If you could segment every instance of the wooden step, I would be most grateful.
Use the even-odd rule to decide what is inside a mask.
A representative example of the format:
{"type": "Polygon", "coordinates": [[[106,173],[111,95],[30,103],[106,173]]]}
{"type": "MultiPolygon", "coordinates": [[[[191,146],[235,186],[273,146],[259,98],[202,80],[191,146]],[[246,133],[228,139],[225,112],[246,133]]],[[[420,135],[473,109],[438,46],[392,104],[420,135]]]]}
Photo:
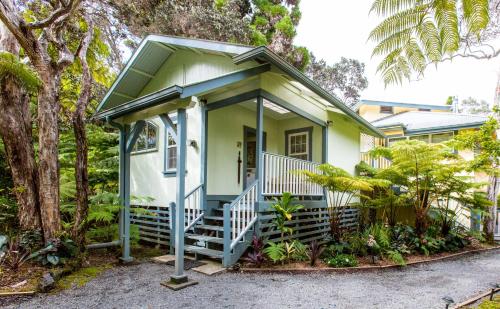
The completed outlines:
{"type": "Polygon", "coordinates": [[[223,258],[223,252],[221,251],[196,246],[186,245],[185,247],[185,251],[192,253],[198,254],[210,257],[217,258],[223,258]]]}
{"type": "Polygon", "coordinates": [[[197,229],[201,229],[217,231],[224,231],[224,228],[221,226],[209,225],[201,224],[196,226],[197,229]]]}
{"type": "Polygon", "coordinates": [[[210,236],[194,234],[186,234],[185,237],[189,239],[200,241],[203,241],[212,243],[223,244],[224,241],[223,238],[221,238],[210,236]]]}
{"type": "Polygon", "coordinates": [[[221,216],[205,216],[202,218],[210,220],[222,221],[225,219],[221,216]]]}

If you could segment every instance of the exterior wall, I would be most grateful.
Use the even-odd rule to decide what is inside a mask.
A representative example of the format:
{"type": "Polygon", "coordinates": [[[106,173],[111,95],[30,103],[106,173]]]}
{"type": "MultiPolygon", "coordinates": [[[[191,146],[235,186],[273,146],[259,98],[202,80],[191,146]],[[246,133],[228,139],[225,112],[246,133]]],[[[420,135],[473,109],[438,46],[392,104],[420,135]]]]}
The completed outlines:
{"type": "Polygon", "coordinates": [[[286,145],[286,131],[296,129],[311,127],[313,127],[312,140],[312,162],[322,163],[322,128],[306,119],[301,117],[296,117],[277,121],[278,123],[278,150],[277,154],[286,155],[285,143],[286,145]]]}
{"type": "Polygon", "coordinates": [[[252,67],[255,64],[249,63],[244,63],[240,65],[235,65],[231,58],[219,55],[207,54],[199,54],[192,51],[184,50],[178,50],[167,59],[158,71],[155,77],[145,86],[140,95],[142,96],[167,87],[175,85],[183,86],[213,78],[236,71],[252,67]]]}
{"type": "Polygon", "coordinates": [[[328,162],[331,164],[341,168],[354,175],[355,173],[355,167],[360,161],[360,135],[361,131],[358,125],[345,116],[344,116],[331,112],[328,119],[332,121],[332,125],[328,127],[328,162]]]}
{"type": "MultiPolygon", "coordinates": [[[[148,201],[140,200],[132,201],[133,204],[142,204],[154,206],[167,206],[176,199],[176,177],[167,177],[163,175],[164,167],[164,160],[166,141],[164,125],[158,116],[149,120],[155,123],[159,127],[158,134],[157,150],[151,152],[131,154],[131,195],[141,199],[146,198],[152,198],[154,201],[148,201]]],[[[197,104],[194,108],[187,110],[187,139],[196,141],[197,148],[188,145],[186,164],[187,168],[186,183],[186,192],[188,192],[200,183],[200,168],[201,156],[199,147],[201,144],[201,131],[200,122],[201,112],[200,108],[197,104]]]]}

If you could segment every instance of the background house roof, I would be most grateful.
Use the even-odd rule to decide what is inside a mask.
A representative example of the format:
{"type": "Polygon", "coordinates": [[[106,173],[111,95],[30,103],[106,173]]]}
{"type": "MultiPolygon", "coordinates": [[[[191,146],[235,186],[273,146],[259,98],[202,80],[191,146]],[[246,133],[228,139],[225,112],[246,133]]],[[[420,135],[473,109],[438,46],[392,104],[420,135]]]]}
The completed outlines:
{"type": "Polygon", "coordinates": [[[480,126],[487,121],[488,117],[480,115],[461,114],[455,113],[448,113],[444,112],[440,113],[420,111],[409,111],[382,118],[372,122],[374,126],[381,129],[395,127],[402,127],[407,134],[413,134],[427,132],[434,132],[448,130],[453,130],[467,128],[474,128],[480,126]]]}
{"type": "Polygon", "coordinates": [[[355,105],[354,109],[357,110],[363,105],[382,106],[404,107],[409,108],[416,108],[436,110],[451,111],[453,106],[449,105],[439,105],[425,104],[415,103],[395,102],[387,101],[365,100],[361,100],[355,105]]]}

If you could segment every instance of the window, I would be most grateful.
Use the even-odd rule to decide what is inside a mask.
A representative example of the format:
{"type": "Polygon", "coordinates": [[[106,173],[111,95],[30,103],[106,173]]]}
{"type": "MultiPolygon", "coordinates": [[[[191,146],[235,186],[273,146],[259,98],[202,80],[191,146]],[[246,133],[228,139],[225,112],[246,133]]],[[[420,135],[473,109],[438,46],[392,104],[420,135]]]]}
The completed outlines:
{"type": "Polygon", "coordinates": [[[389,114],[393,114],[393,107],[391,106],[380,106],[380,113],[389,114]]]}
{"type": "Polygon", "coordinates": [[[167,130],[166,135],[166,149],[165,170],[167,171],[171,171],[176,169],[177,163],[177,147],[176,142],[170,131],[171,130],[167,130]]]}
{"type": "Polygon", "coordinates": [[[431,111],[431,109],[425,108],[419,108],[418,111],[422,111],[429,112],[431,111]]]}
{"type": "Polygon", "coordinates": [[[311,149],[312,141],[311,139],[312,127],[309,128],[306,128],[287,131],[285,132],[286,138],[286,146],[287,156],[299,159],[306,160],[312,160],[311,149]]]}
{"type": "Polygon", "coordinates": [[[388,146],[390,146],[397,142],[402,141],[408,139],[405,137],[391,137],[393,138],[388,138],[388,146]]]}
{"type": "Polygon", "coordinates": [[[432,134],[431,137],[431,143],[442,143],[452,139],[453,137],[453,132],[445,132],[447,133],[432,134]]]}
{"type": "Polygon", "coordinates": [[[422,141],[428,143],[429,143],[429,135],[417,135],[415,136],[410,136],[409,138],[412,140],[417,140],[422,141]]]}
{"type": "Polygon", "coordinates": [[[157,145],[158,127],[154,123],[150,122],[146,122],[146,124],[143,130],[140,134],[134,146],[133,151],[135,153],[139,153],[153,151],[157,151],[157,145]]]}

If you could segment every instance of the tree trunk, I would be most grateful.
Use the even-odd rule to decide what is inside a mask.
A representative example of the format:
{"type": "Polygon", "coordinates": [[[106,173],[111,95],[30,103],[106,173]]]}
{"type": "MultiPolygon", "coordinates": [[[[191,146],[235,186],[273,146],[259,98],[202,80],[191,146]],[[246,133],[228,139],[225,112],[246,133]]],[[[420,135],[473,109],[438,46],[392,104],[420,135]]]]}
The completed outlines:
{"type": "Polygon", "coordinates": [[[82,43],[82,47],[78,56],[82,67],[81,92],[76,104],[76,108],[73,114],[72,121],[76,144],[75,178],[76,182],[76,206],[74,226],[72,232],[74,241],[77,243],[82,252],[85,248],[85,234],[87,226],[85,223],[88,213],[88,198],[89,192],[88,169],[88,146],[85,128],[85,116],[86,110],[91,99],[92,81],[92,75],[86,58],[88,49],[90,45],[93,35],[93,24],[86,15],[86,19],[88,26],[88,31],[82,43]]]}
{"type": "Polygon", "coordinates": [[[498,189],[500,182],[497,176],[489,176],[489,182],[487,190],[487,195],[488,199],[494,204],[489,208],[489,216],[484,217],[483,226],[483,231],[485,235],[487,242],[494,243],[494,232],[496,220],[497,211],[498,203],[498,189]]]}
{"type": "Polygon", "coordinates": [[[61,224],[59,206],[59,169],[58,152],[59,132],[58,115],[60,107],[58,95],[60,83],[60,75],[56,70],[49,65],[42,69],[38,68],[39,75],[44,84],[41,89],[38,96],[39,154],[39,189],[40,209],[45,241],[58,237],[61,230],[61,224]]]}
{"type": "MultiPolygon", "coordinates": [[[[32,135],[32,124],[31,113],[29,107],[29,96],[18,83],[16,79],[8,76],[0,82],[0,135],[4,143],[8,162],[11,170],[15,193],[18,206],[18,216],[20,228],[23,230],[41,229],[38,197],[37,168],[35,158],[32,135]]],[[[18,55],[19,49],[17,42],[10,32],[2,25],[0,28],[0,49],[18,55]]]]}

